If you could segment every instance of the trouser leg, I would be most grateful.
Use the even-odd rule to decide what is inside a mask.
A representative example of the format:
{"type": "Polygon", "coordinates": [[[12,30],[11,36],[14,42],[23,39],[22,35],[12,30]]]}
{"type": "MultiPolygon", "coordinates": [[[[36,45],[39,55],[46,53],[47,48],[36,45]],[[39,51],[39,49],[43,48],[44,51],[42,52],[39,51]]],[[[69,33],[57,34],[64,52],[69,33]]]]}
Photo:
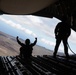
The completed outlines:
{"type": "Polygon", "coordinates": [[[67,40],[68,39],[64,39],[63,42],[64,46],[64,50],[66,57],[69,57],[68,51],[67,40]]]}
{"type": "Polygon", "coordinates": [[[62,40],[58,39],[57,38],[56,43],[54,50],[53,56],[56,56],[58,49],[59,46],[61,41],[62,40]]]}

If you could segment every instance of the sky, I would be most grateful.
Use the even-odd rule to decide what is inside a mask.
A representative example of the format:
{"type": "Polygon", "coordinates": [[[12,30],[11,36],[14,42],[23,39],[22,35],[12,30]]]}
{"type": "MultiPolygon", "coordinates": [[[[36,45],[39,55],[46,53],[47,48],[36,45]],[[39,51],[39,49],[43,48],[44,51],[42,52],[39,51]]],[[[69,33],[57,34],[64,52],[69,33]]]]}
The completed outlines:
{"type": "MultiPolygon", "coordinates": [[[[56,41],[54,33],[55,26],[61,21],[55,18],[56,17],[51,18],[39,17],[40,16],[26,15],[0,15],[0,31],[4,32],[11,35],[15,37],[19,36],[19,38],[21,38],[25,40],[25,39],[29,38],[31,41],[31,43],[34,42],[36,36],[38,39],[37,45],[44,47],[50,50],[53,50],[54,52],[54,49],[56,41]]],[[[72,30],[71,31],[71,35],[68,40],[70,48],[76,53],[75,47],[76,43],[75,39],[76,41],[76,32],[72,30]]],[[[61,43],[59,47],[59,51],[58,49],[59,52],[64,52],[64,47],[62,43],[61,43]]],[[[72,54],[72,53],[69,49],[69,53],[72,54]]]]}

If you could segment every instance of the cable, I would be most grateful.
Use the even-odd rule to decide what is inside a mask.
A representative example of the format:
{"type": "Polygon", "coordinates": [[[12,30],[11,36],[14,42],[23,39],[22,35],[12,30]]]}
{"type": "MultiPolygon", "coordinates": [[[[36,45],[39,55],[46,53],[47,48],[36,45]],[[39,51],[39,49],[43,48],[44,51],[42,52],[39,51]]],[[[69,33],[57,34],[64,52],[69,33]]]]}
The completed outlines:
{"type": "Polygon", "coordinates": [[[71,52],[76,55],[75,51],[74,53],[73,51],[70,47],[68,43],[67,44],[67,45],[71,52]]]}

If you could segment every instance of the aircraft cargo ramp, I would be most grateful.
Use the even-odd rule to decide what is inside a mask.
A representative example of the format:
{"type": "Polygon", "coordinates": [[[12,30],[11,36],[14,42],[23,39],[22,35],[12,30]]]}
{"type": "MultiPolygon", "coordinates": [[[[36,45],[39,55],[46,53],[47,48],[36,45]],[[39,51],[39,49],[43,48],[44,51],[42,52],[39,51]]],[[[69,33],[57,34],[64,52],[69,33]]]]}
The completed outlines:
{"type": "Polygon", "coordinates": [[[31,61],[30,63],[25,63],[25,61],[24,61],[17,56],[0,56],[0,75],[76,75],[76,58],[74,57],[70,57],[70,58],[68,61],[65,57],[59,56],[56,57],[58,58],[53,58],[52,56],[48,55],[45,55],[41,56],[33,57],[32,56],[31,61]]]}

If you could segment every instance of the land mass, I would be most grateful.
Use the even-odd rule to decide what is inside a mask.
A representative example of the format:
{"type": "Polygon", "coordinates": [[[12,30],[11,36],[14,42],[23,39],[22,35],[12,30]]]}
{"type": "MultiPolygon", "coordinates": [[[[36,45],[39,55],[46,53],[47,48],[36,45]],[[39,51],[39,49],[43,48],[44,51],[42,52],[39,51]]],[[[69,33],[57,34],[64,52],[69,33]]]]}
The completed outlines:
{"type": "MultiPolygon", "coordinates": [[[[5,33],[0,31],[0,56],[12,56],[19,55],[20,44],[19,46],[18,42],[17,44],[16,37],[14,37],[5,33]]],[[[53,53],[53,51],[45,48],[46,47],[42,47],[38,45],[34,46],[32,55],[34,56],[39,55],[52,55],[53,53]]],[[[21,39],[19,40],[23,42],[25,40],[21,39]]]]}

